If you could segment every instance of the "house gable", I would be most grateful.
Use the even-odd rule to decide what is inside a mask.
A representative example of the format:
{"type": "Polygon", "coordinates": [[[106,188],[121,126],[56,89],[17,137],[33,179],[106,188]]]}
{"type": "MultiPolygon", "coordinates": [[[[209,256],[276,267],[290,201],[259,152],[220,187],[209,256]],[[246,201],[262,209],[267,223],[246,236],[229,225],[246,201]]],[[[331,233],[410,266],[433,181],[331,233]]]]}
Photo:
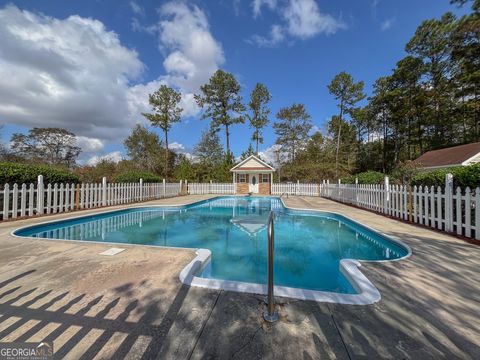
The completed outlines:
{"type": "Polygon", "coordinates": [[[276,170],[271,166],[254,155],[252,155],[250,156],[233,167],[230,171],[234,172],[243,171],[255,171],[253,170],[272,172],[276,170]]]}

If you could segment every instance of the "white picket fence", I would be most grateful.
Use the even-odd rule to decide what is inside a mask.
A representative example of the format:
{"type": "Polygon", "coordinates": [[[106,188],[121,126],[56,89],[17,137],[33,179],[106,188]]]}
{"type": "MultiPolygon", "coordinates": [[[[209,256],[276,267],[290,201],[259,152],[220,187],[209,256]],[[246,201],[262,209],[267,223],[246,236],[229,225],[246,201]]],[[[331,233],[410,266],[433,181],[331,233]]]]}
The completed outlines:
{"type": "MultiPolygon", "coordinates": [[[[309,183],[272,183],[272,195],[320,196],[374,211],[393,217],[474,239],[480,240],[480,188],[453,189],[453,178],[448,174],[445,187],[413,187],[390,185],[386,176],[384,184],[372,185],[348,184],[331,184],[325,181],[321,184],[309,183]]],[[[37,184],[6,184],[0,192],[0,219],[6,220],[45,214],[53,214],[105,206],[109,206],[176,196],[185,191],[192,195],[213,194],[221,194],[226,195],[235,194],[235,183],[182,183],[142,183],[107,183],[105,177],[102,183],[86,184],[44,184],[40,175],[37,184]]]]}
{"type": "Polygon", "coordinates": [[[176,196],[180,194],[182,187],[182,182],[176,183],[143,183],[142,179],[139,183],[107,183],[105,177],[102,183],[62,184],[53,184],[44,185],[42,176],[39,176],[37,184],[6,184],[0,192],[0,219],[5,220],[38,215],[60,213],[83,209],[87,209],[104,206],[109,206],[176,196]]]}
{"type": "Polygon", "coordinates": [[[213,194],[224,194],[228,195],[231,194],[235,194],[235,183],[215,183],[211,182],[209,183],[188,183],[187,187],[188,191],[188,194],[194,195],[213,194]]]}
{"type": "Polygon", "coordinates": [[[468,187],[463,191],[459,186],[454,191],[452,178],[448,175],[445,187],[414,186],[413,188],[407,186],[389,185],[387,177],[383,185],[335,184],[322,184],[320,196],[385,214],[386,215],[463,236],[480,240],[480,186],[473,190],[468,187]]]}
{"type": "Polygon", "coordinates": [[[294,183],[272,183],[272,195],[288,195],[309,196],[320,196],[321,188],[321,184],[309,183],[303,183],[298,182],[294,183]]]}

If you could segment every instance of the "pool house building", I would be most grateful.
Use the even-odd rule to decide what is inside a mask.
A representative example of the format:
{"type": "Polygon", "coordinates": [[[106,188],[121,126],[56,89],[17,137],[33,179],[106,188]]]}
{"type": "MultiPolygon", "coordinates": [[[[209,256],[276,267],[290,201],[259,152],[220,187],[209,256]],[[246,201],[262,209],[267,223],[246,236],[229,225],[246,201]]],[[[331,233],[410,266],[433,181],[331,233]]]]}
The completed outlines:
{"type": "Polygon", "coordinates": [[[230,170],[233,174],[233,182],[235,185],[235,194],[246,194],[250,193],[254,194],[269,195],[271,194],[271,185],[273,181],[273,173],[275,172],[275,168],[274,168],[256,156],[255,155],[251,155],[236,165],[230,170]]]}

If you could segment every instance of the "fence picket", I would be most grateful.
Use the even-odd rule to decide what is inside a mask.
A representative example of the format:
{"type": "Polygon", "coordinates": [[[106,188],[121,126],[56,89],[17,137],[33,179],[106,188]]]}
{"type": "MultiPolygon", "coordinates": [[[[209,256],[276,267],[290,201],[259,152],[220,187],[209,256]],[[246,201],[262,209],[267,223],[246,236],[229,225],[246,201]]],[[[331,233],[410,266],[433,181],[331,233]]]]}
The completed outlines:
{"type": "Polygon", "coordinates": [[[48,184],[47,187],[47,192],[46,209],[46,213],[49,214],[51,213],[51,196],[52,188],[51,184],[48,184]]]}
{"type": "Polygon", "coordinates": [[[457,186],[455,198],[456,198],[456,222],[455,220],[456,227],[456,233],[459,235],[463,234],[462,233],[462,220],[461,222],[462,216],[461,212],[462,198],[462,194],[461,189],[457,186]]]}
{"type": "Polygon", "coordinates": [[[467,237],[471,237],[471,194],[470,189],[468,186],[465,190],[465,206],[464,204],[465,212],[465,221],[464,219],[465,227],[465,236],[467,237]]]}
{"type": "Polygon", "coordinates": [[[480,240],[480,187],[475,188],[475,238],[476,240],[480,240]]]}
{"type": "Polygon", "coordinates": [[[437,212],[437,229],[442,230],[443,221],[442,212],[442,197],[443,199],[442,193],[442,189],[439,185],[437,188],[437,212]]]}
{"type": "Polygon", "coordinates": [[[64,206],[64,184],[62,183],[59,188],[59,207],[58,212],[63,212],[64,206]]]}
{"type": "Polygon", "coordinates": [[[29,216],[33,216],[34,214],[34,192],[35,194],[34,184],[31,183],[29,189],[29,209],[28,214],[29,216]]]}
{"type": "Polygon", "coordinates": [[[18,185],[16,184],[15,183],[13,187],[12,200],[12,215],[11,217],[15,219],[18,215],[18,185]]]}
{"type": "Polygon", "coordinates": [[[26,212],[26,205],[27,193],[27,189],[26,184],[22,184],[21,191],[21,199],[20,212],[20,216],[23,217],[25,216],[26,212]]]}
{"type": "Polygon", "coordinates": [[[430,191],[430,225],[431,227],[435,227],[435,195],[434,188],[435,187],[431,186],[430,191]]]}

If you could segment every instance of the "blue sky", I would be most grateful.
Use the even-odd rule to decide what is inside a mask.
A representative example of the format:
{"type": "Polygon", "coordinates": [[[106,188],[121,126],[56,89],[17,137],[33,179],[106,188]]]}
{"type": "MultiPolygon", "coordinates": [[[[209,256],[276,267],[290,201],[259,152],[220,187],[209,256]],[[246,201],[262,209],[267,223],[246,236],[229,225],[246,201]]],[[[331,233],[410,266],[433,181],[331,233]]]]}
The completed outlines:
{"type": "MultiPolygon", "coordinates": [[[[147,94],[164,82],[175,87],[183,93],[184,120],[172,129],[170,139],[175,150],[189,152],[198,141],[202,130],[208,127],[208,120],[201,120],[192,96],[218,67],[232,72],[242,85],[242,94],[246,102],[256,82],[263,82],[273,95],[271,122],[278,109],[296,102],[304,103],[315,125],[322,131],[330,117],[337,112],[335,103],[327,90],[327,85],[339,71],[348,71],[357,80],[364,80],[368,94],[375,79],[388,73],[404,55],[404,47],[422,20],[441,16],[445,11],[461,12],[446,0],[343,0],[339,1],[307,0],[130,1],[112,0],[82,1],[0,1],[0,124],[4,124],[2,139],[7,142],[12,132],[25,131],[30,127],[57,126],[69,129],[79,136],[79,141],[84,150],[81,161],[93,163],[104,155],[117,160],[124,155],[122,141],[136,123],[146,123],[140,113],[147,110],[147,94]]],[[[246,124],[233,127],[231,138],[232,149],[237,156],[248,147],[251,129],[246,124]]],[[[275,136],[270,125],[265,131],[265,142],[261,149],[267,153],[275,141],[275,136]]]]}

